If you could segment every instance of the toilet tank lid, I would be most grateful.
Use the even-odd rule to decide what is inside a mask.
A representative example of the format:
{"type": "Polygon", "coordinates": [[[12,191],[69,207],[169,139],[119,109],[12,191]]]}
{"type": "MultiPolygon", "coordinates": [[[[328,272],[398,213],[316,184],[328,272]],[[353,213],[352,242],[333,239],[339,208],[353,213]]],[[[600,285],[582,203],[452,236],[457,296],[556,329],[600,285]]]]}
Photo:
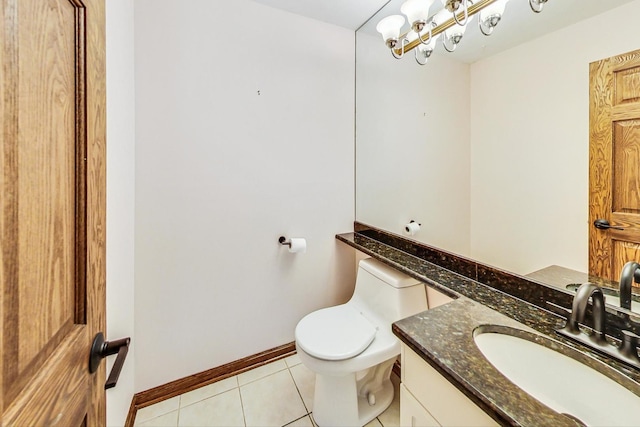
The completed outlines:
{"type": "Polygon", "coordinates": [[[400,288],[417,285],[421,283],[420,281],[397,270],[373,258],[367,258],[360,261],[359,267],[365,270],[386,283],[396,288],[400,288]]]}

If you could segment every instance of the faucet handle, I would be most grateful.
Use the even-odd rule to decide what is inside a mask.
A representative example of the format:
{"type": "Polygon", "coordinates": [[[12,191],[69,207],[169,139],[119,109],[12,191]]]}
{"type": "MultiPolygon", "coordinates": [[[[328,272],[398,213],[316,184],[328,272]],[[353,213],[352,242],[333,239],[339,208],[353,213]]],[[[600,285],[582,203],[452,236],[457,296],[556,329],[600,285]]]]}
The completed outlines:
{"type": "Polygon", "coordinates": [[[637,348],[640,344],[640,337],[634,333],[626,330],[622,330],[623,337],[622,338],[622,342],[620,348],[620,353],[624,356],[640,362],[640,358],[638,355],[637,348]]]}

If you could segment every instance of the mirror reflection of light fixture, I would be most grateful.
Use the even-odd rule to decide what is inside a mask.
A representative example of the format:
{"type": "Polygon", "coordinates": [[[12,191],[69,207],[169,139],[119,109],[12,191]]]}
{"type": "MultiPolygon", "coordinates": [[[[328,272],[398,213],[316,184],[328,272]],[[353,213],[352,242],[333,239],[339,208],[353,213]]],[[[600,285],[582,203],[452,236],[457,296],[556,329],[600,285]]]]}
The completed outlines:
{"type": "Polygon", "coordinates": [[[501,19],[505,9],[506,3],[510,0],[498,0],[479,12],[479,28],[482,33],[486,36],[491,35],[494,29],[497,25],[501,19]]]}
{"type": "Polygon", "coordinates": [[[415,50],[415,59],[417,63],[421,65],[425,65],[430,57],[436,45],[437,39],[441,36],[439,34],[431,37],[429,43],[423,43],[419,44],[415,50]]]}
{"type": "MultiPolygon", "coordinates": [[[[412,37],[408,37],[410,32],[401,33],[405,20],[402,15],[392,15],[381,20],[376,28],[381,34],[386,45],[396,59],[400,59],[408,51],[420,47],[420,51],[415,51],[416,61],[423,66],[434,50],[435,40],[439,35],[445,33],[442,39],[445,50],[453,52],[461,40],[466,30],[467,25],[475,14],[479,14],[479,29],[485,35],[490,35],[502,18],[508,0],[441,0],[443,9],[429,17],[429,11],[435,0],[406,0],[401,7],[401,12],[407,15],[412,37]]],[[[541,12],[548,0],[528,0],[532,10],[537,13],[541,12]]]]}
{"type": "MultiPolygon", "coordinates": [[[[468,25],[454,25],[444,31],[442,42],[443,46],[447,52],[453,52],[462,39],[468,25]]],[[[445,23],[449,15],[448,11],[444,9],[434,16],[433,20],[438,24],[445,23]]],[[[467,24],[472,18],[472,16],[468,16],[465,20],[467,24]]]]}
{"type": "Polygon", "coordinates": [[[450,29],[445,30],[444,35],[442,42],[443,42],[443,46],[447,52],[453,52],[457,46],[460,42],[466,30],[466,25],[464,26],[457,26],[450,29]]]}
{"type": "Polygon", "coordinates": [[[545,4],[549,0],[529,0],[529,3],[531,8],[534,12],[539,13],[543,10],[545,4]]]}

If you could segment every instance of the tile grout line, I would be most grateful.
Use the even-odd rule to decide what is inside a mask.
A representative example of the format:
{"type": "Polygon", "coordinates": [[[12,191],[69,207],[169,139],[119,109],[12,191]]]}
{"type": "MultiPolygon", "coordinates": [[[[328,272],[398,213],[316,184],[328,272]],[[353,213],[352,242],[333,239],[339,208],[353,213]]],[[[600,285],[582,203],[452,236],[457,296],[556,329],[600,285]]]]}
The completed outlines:
{"type": "MultiPolygon", "coordinates": [[[[181,395],[177,395],[179,396],[174,396],[178,398],[178,408],[173,410],[167,410],[166,412],[162,412],[150,418],[145,419],[141,421],[137,416],[135,421],[134,422],[134,427],[136,427],[140,424],[148,423],[149,422],[156,419],[167,415],[173,412],[179,411],[180,407],[180,403],[181,395]]],[[[147,408],[149,408],[154,405],[152,405],[147,408]]]]}
{"type": "Polygon", "coordinates": [[[238,392],[240,400],[242,412],[244,426],[247,427],[247,423],[245,413],[244,407],[244,403],[242,397],[241,387],[239,383],[239,379],[237,378],[236,378],[238,386],[238,392]]]}
{"type": "Polygon", "coordinates": [[[179,403],[178,408],[178,412],[177,416],[176,427],[179,427],[180,425],[180,415],[182,408],[182,398],[183,394],[181,394],[178,402],[179,403]]]}
{"type": "MultiPolygon", "coordinates": [[[[246,383],[241,385],[239,382],[239,377],[241,374],[236,375],[238,383],[238,387],[244,386],[255,382],[272,375],[282,371],[286,369],[288,369],[288,367],[286,363],[284,363],[284,368],[270,373],[265,375],[261,377],[256,378],[246,383]]],[[[276,363],[279,361],[274,361],[276,362],[270,362],[272,363],[276,363]]],[[[250,370],[248,371],[242,373],[245,373],[250,372],[250,370]]],[[[283,359],[279,359],[283,361],[285,360],[283,359]]],[[[267,365],[263,365],[263,366],[267,366],[268,364],[267,365]]]]}
{"type": "Polygon", "coordinates": [[[286,427],[297,421],[298,421],[306,417],[310,417],[310,413],[309,415],[308,413],[282,426],[285,427],[286,427]]]}
{"type": "Polygon", "coordinates": [[[288,368],[289,373],[292,380],[295,386],[301,400],[305,409],[306,413],[306,415],[310,415],[310,411],[305,402],[299,387],[292,373],[290,368],[288,368]]]}

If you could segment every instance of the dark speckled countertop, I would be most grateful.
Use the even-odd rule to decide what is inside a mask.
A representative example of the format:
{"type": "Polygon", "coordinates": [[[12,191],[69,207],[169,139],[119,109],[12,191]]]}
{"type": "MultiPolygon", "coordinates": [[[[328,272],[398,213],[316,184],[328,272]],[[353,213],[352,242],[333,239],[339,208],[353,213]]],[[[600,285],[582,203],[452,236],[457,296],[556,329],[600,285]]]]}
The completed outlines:
{"type": "MultiPolygon", "coordinates": [[[[640,372],[556,334],[555,330],[565,325],[564,318],[550,311],[547,301],[566,308],[571,306],[573,293],[492,268],[373,228],[356,223],[355,232],[336,235],[337,239],[418,279],[430,286],[454,298],[454,301],[394,323],[393,331],[399,338],[497,421],[502,425],[535,426],[577,425],[571,419],[552,410],[524,392],[504,377],[482,356],[473,339],[474,330],[478,328],[492,329],[508,327],[511,334],[526,336],[538,342],[544,342],[605,374],[640,397],[640,372]]],[[[607,308],[607,321],[613,325],[629,325],[629,314],[607,308]]]]}
{"type": "MultiPolygon", "coordinates": [[[[548,284],[563,289],[574,291],[578,285],[588,282],[596,284],[602,288],[605,295],[605,299],[610,296],[619,297],[619,283],[608,280],[582,272],[556,265],[552,265],[530,273],[525,276],[548,284]]],[[[639,313],[640,297],[638,288],[634,288],[632,295],[632,310],[639,313]]],[[[614,306],[620,305],[617,302],[614,306]]]]}

